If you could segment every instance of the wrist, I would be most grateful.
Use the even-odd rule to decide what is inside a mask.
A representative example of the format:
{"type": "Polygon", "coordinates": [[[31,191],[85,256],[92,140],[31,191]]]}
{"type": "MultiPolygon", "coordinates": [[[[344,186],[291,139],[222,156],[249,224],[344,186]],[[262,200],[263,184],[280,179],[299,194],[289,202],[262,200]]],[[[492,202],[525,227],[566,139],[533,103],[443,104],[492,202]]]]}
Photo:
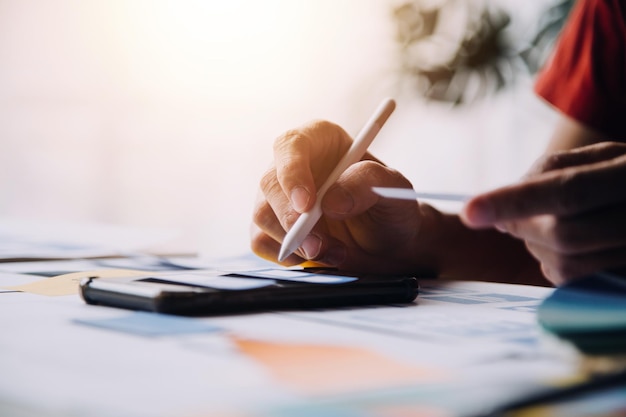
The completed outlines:
{"type": "Polygon", "coordinates": [[[421,264],[427,266],[437,277],[453,279],[502,282],[539,285],[548,285],[540,271],[538,263],[526,249],[524,241],[493,229],[473,230],[465,226],[458,215],[440,212],[424,204],[421,208],[424,222],[417,235],[414,251],[416,260],[421,264]]]}
{"type": "Polygon", "coordinates": [[[440,275],[445,265],[445,261],[442,256],[445,249],[445,244],[448,225],[447,215],[427,204],[419,203],[419,214],[420,222],[411,245],[408,248],[406,255],[408,264],[412,265],[413,273],[435,277],[440,275]]]}

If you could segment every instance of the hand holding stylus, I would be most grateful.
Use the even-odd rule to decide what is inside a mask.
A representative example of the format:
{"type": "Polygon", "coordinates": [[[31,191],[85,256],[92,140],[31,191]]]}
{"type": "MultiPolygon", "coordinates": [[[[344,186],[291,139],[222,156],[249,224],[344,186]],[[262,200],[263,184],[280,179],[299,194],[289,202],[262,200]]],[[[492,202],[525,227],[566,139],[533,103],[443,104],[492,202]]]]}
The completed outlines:
{"type": "Polygon", "coordinates": [[[413,270],[424,265],[422,257],[412,255],[421,251],[415,247],[417,230],[424,219],[415,202],[381,198],[372,191],[372,186],[411,188],[410,182],[396,170],[387,167],[365,150],[393,109],[393,101],[385,101],[354,141],[340,126],[324,121],[315,121],[282,134],[274,143],[274,164],[261,180],[261,191],[254,215],[251,246],[257,255],[277,262],[282,243],[281,263],[293,266],[306,260],[347,270],[388,273],[413,270]],[[306,221],[304,226],[293,226],[306,221]],[[287,239],[287,230],[292,236],[287,239]]]}
{"type": "Polygon", "coordinates": [[[395,108],[395,102],[391,99],[386,99],[379,106],[363,128],[345,154],[339,161],[334,169],[328,176],[324,183],[317,193],[316,201],[313,207],[309,211],[302,213],[296,222],[291,228],[284,239],[279,253],[278,260],[280,262],[295,251],[303,242],[322,215],[321,201],[328,190],[348,167],[361,159],[376,136],[395,108]]]}

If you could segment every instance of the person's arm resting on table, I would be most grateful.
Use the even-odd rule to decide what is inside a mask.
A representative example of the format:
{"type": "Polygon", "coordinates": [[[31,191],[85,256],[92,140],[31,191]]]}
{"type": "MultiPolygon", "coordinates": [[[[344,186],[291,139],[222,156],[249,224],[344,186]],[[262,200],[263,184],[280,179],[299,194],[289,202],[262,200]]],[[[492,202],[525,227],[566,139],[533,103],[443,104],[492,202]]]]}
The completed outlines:
{"type": "Polygon", "coordinates": [[[524,240],[529,250],[541,263],[545,275],[555,283],[607,269],[613,270],[626,268],[626,145],[626,123],[624,119],[626,112],[626,3],[615,0],[582,0],[577,3],[561,36],[554,55],[539,78],[535,88],[537,93],[560,112],[560,119],[544,157],[539,160],[521,183],[478,196],[468,203],[464,215],[467,224],[473,227],[494,226],[524,240]]]}

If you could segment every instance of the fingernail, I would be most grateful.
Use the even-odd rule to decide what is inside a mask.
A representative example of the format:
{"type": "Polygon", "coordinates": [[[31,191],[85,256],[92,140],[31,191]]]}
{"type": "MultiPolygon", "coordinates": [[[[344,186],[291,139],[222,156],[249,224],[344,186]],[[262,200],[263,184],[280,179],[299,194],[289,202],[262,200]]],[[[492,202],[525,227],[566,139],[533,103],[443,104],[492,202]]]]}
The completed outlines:
{"type": "Polygon", "coordinates": [[[309,192],[303,187],[298,186],[292,189],[290,197],[291,203],[294,209],[302,214],[306,208],[310,198],[309,192]]]}
{"type": "Polygon", "coordinates": [[[347,192],[343,188],[335,186],[330,189],[326,194],[323,205],[326,211],[331,212],[338,214],[347,214],[353,209],[354,205],[354,201],[352,195],[347,192]]]}
{"type": "Polygon", "coordinates": [[[487,226],[492,224],[495,220],[495,212],[493,206],[488,201],[482,200],[478,200],[471,205],[469,209],[466,213],[466,218],[472,225],[477,226],[487,226]]]}
{"type": "Polygon", "coordinates": [[[314,235],[308,235],[303,242],[300,248],[303,252],[307,259],[312,259],[316,258],[319,254],[321,247],[322,242],[320,238],[314,235]]]}

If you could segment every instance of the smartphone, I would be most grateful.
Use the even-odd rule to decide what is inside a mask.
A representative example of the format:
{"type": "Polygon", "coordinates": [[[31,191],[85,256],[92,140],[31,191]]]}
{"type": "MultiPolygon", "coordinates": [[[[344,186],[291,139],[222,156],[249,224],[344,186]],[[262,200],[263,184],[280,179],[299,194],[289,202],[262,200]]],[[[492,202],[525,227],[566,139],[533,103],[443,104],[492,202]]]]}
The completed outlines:
{"type": "Polygon", "coordinates": [[[322,268],[297,269],[270,269],[242,272],[225,272],[209,270],[181,271],[123,278],[99,278],[95,276],[84,278],[80,284],[80,293],[85,302],[92,304],[180,315],[212,315],[289,309],[293,310],[381,304],[409,303],[415,300],[420,289],[416,277],[402,276],[382,276],[352,275],[322,268]]]}

